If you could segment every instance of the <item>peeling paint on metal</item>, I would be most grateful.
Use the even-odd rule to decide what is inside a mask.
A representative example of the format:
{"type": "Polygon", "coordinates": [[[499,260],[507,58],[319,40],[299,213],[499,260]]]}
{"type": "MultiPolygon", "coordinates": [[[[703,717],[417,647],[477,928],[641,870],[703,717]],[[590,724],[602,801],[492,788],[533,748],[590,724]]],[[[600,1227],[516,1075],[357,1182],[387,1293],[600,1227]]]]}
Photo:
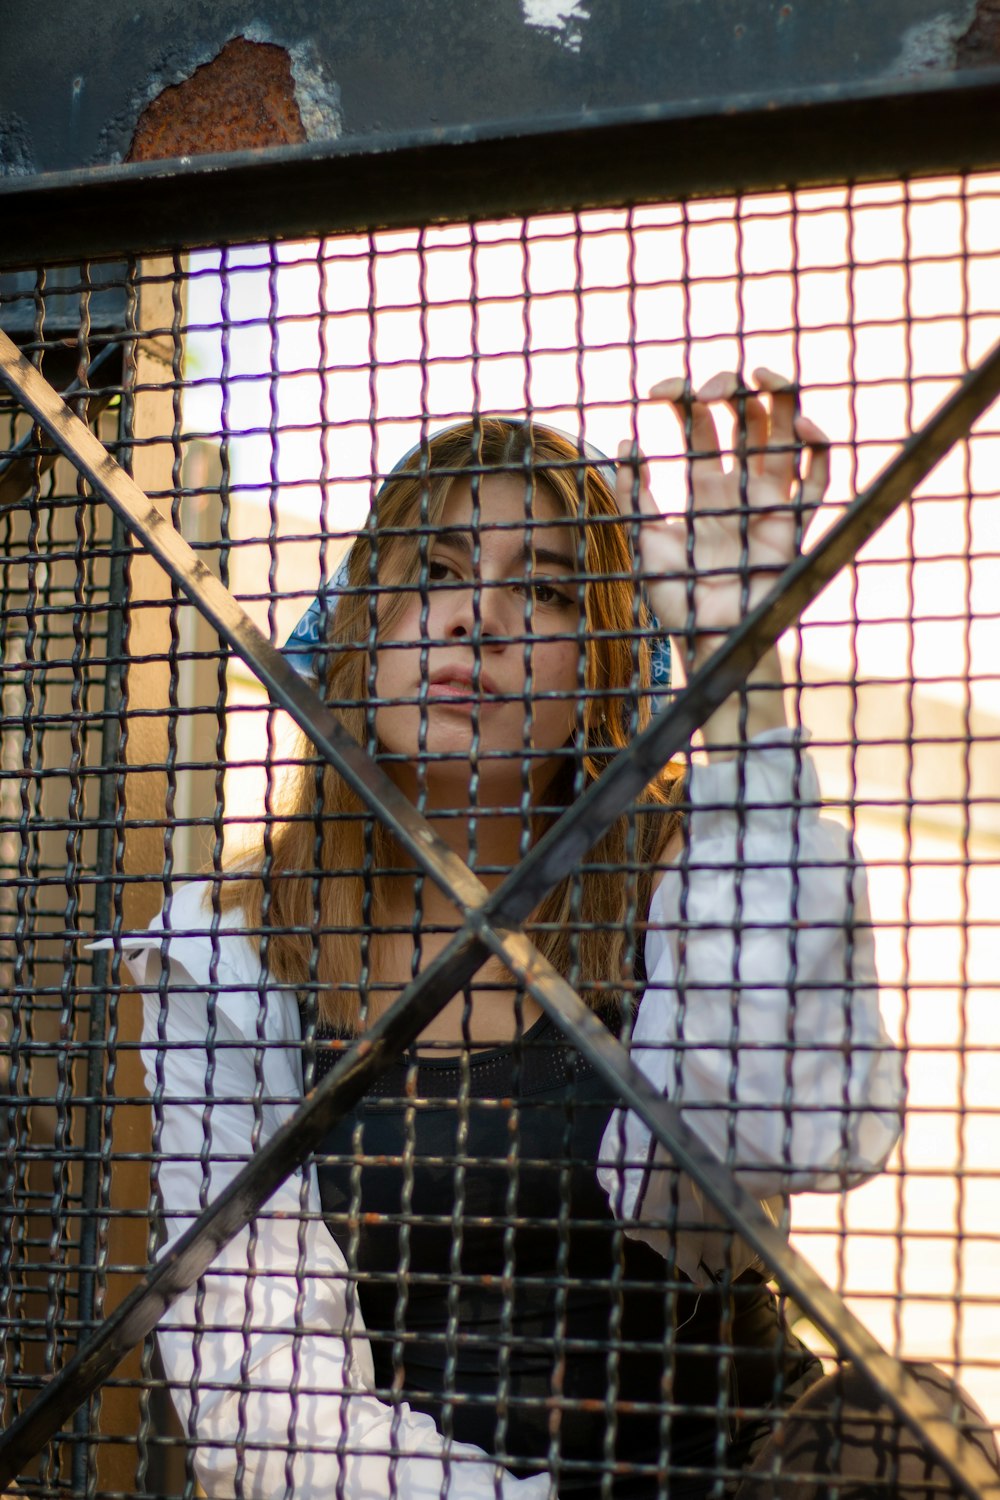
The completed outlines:
{"type": "Polygon", "coordinates": [[[373,140],[399,141],[413,131],[461,126],[503,128],[507,121],[621,109],[640,115],[660,104],[716,100],[723,110],[735,94],[772,98],[782,91],[912,80],[919,87],[950,72],[1000,60],[1000,0],[809,0],[610,0],[504,0],[458,5],[455,0],[423,0],[419,26],[405,0],[305,4],[305,0],[164,0],[142,7],[137,0],[74,0],[72,29],[59,21],[58,6],[3,6],[0,116],[14,113],[26,129],[0,135],[0,172],[44,174],[119,164],[129,149],[142,111],[169,87],[181,85],[237,37],[282,48],[290,62],[291,92],[306,139],[368,148],[373,140]]]}
{"type": "Polygon", "coordinates": [[[238,34],[250,42],[281,46],[288,54],[294,87],[295,97],[306,138],[310,140],[327,140],[339,137],[343,128],[340,87],[328,77],[314,40],[308,37],[292,43],[260,19],[241,27],[238,34]]]}
{"type": "Polygon", "coordinates": [[[30,136],[26,124],[20,116],[13,112],[0,115],[0,176],[14,177],[29,176],[35,172],[30,136]]]}
{"type": "Polygon", "coordinates": [[[911,75],[931,71],[955,68],[957,44],[973,20],[976,8],[976,0],[966,0],[966,3],[957,5],[952,8],[911,27],[903,34],[899,53],[887,71],[889,76],[911,75]]]}
{"type": "Polygon", "coordinates": [[[314,43],[309,40],[292,45],[288,48],[296,99],[306,136],[310,141],[338,138],[342,130],[341,92],[339,86],[328,78],[314,43]]]}
{"type": "Polygon", "coordinates": [[[1000,0],[980,0],[975,9],[975,15],[968,29],[959,40],[957,47],[957,62],[960,67],[995,66],[1000,60],[1000,0]]]}
{"type": "MultiPolygon", "coordinates": [[[[201,67],[211,62],[219,54],[221,43],[195,45],[186,39],[159,55],[148,69],[142,83],[131,90],[127,108],[107,120],[100,134],[98,148],[88,164],[119,163],[126,158],[144,110],[169,88],[182,85],[201,67]]],[[[235,30],[228,40],[241,33],[235,30]]],[[[137,23],[141,18],[137,15],[134,19],[137,23]]]]}
{"type": "Polygon", "coordinates": [[[548,33],[568,51],[577,52],[581,50],[585,26],[590,19],[590,11],[583,0],[521,0],[521,8],[525,23],[548,33]]]}
{"type": "Polygon", "coordinates": [[[202,65],[181,83],[169,86],[146,106],[139,118],[126,160],[140,161],[296,143],[307,137],[296,99],[288,51],[274,44],[251,41],[241,35],[230,40],[210,62],[202,65]]]}

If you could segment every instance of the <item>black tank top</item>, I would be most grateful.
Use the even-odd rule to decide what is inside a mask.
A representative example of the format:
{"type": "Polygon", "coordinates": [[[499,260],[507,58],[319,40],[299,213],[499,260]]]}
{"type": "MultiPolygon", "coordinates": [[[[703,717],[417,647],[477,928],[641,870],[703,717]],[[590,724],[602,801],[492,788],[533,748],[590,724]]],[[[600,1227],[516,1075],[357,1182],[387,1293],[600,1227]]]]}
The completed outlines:
{"type": "MultiPolygon", "coordinates": [[[[599,1145],[615,1100],[605,1084],[544,1016],[517,1043],[456,1058],[413,1055],[387,1070],[359,1106],[331,1131],[316,1156],[324,1219],[358,1277],[358,1294],[373,1353],[378,1396],[426,1412],[454,1439],[475,1443],[516,1472],[554,1471],[560,1495],[597,1500],[603,1470],[611,1469],[616,1500],[657,1494],[657,1469],[669,1464],[671,1496],[701,1495],[710,1488],[705,1473],[733,1433],[728,1424],[734,1405],[763,1406],[818,1367],[780,1322],[773,1296],[759,1274],[746,1272],[728,1291],[698,1290],[646,1244],[624,1236],[595,1177],[599,1145]]],[[[341,1053],[320,1032],[315,1053],[317,1082],[341,1053]]]]}

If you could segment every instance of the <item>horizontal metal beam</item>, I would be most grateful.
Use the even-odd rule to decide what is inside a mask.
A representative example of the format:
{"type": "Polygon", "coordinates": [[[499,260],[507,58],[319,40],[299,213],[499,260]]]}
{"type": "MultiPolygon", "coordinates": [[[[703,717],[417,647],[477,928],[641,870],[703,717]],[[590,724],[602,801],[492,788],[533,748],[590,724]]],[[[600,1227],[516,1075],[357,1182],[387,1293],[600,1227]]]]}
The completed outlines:
{"type": "Polygon", "coordinates": [[[0,179],[0,268],[206,245],[557,211],[915,175],[964,172],[1000,166],[1000,67],[761,95],[747,94],[446,128],[60,173],[0,179]]]}
{"type": "Polygon", "coordinates": [[[4,86],[0,109],[0,173],[26,175],[244,147],[269,149],[298,140],[386,138],[437,126],[486,124],[514,117],[527,124],[548,114],[577,115],[668,100],[729,99],[751,88],[769,96],[793,83],[804,88],[926,76],[1000,61],[993,0],[814,0],[620,0],[603,6],[571,0],[500,0],[462,5],[446,0],[325,0],[322,5],[289,4],[288,0],[169,0],[137,8],[134,0],[74,0],[72,28],[58,6],[5,6],[3,35],[4,86]]]}
{"type": "Polygon", "coordinates": [[[728,695],[790,621],[932,468],[1000,391],[1000,345],[963,383],[812,553],[791,565],[765,600],[729,638],[683,693],[562,819],[552,833],[492,897],[449,850],[444,861],[434,836],[409,804],[397,809],[398,792],[335,722],[318,735],[314,719],[333,718],[148,500],[5,336],[0,333],[0,378],[133,530],[284,706],[290,709],[379,817],[392,824],[422,867],[464,908],[464,926],[436,961],[414,980],[391,1009],[359,1039],[321,1085],[148,1274],[146,1278],[0,1438],[0,1487],[9,1482],[138,1341],[154,1328],[168,1305],[206,1271],[220,1248],[248,1223],[289,1173],[304,1162],[323,1136],[480,966],[489,951],[499,956],[705,1193],[727,1222],[770,1264],[781,1282],[859,1368],[971,1500],[1000,1494],[1000,1482],[983,1455],[952,1427],[898,1362],[886,1353],[770,1222],[762,1209],[685,1125],[677,1109],[653,1090],[621,1047],[521,932],[500,922],[525,902],[519,872],[554,883],[584,838],[591,845],[654,770],[685,742],[692,728],[728,695]],[[384,781],[390,790],[388,806],[381,801],[384,781]]]}

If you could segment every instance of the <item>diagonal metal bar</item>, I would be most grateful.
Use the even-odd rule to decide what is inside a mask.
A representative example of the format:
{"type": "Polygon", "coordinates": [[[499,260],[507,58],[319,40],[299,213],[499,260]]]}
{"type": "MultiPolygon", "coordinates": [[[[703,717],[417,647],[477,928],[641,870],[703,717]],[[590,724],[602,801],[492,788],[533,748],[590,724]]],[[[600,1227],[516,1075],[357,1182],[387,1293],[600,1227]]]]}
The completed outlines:
{"type": "Polygon", "coordinates": [[[971,1500],[1000,1496],[1000,1479],[981,1451],[956,1429],[899,1362],[889,1355],[786,1239],[752,1198],[685,1124],[677,1108],[655,1091],[615,1038],[521,932],[483,927],[479,938],[463,931],[353,1047],[254,1159],[170,1249],[81,1351],[51,1380],[42,1395],[0,1436],[0,1488],[11,1481],[84,1399],[102,1383],[131,1348],[153,1330],[166,1308],[209,1268],[219,1249],[246,1226],[289,1173],[302,1164],[331,1127],[363,1096],[382,1070],[405,1049],[490,949],[499,955],[628,1106],[636,1110],[671,1153],[677,1166],[692,1175],[737,1233],[747,1240],[843,1354],[854,1361],[885,1400],[943,1466],[959,1490],[971,1500]]]}
{"type": "Polygon", "coordinates": [[[0,1494],[10,1484],[87,1397],[108,1378],[122,1358],[153,1330],[168,1307],[208,1269],[219,1250],[249,1223],[284,1179],[301,1165],[338,1120],[367,1092],[383,1070],[409,1046],[454,993],[474,974],[488,956],[486,945],[466,930],[412,983],[388,1011],[373,1024],[300,1107],[146,1275],[141,1284],[134,1289],[0,1437],[0,1494]]]}
{"type": "MultiPolygon", "coordinates": [[[[492,951],[501,956],[631,1106],[741,1235],[776,1268],[781,1279],[938,1458],[962,1491],[971,1497],[1000,1492],[994,1472],[978,1450],[947,1425],[901,1366],[885,1353],[801,1258],[794,1253],[723,1165],[687,1130],[674,1107],[653,1092],[624,1052],[521,933],[505,930],[489,907],[511,902],[507,881],[490,901],[467,904],[465,929],[354,1048],[295,1116],[189,1230],[95,1336],[0,1439],[0,1483],[6,1482],[40,1447],[86,1394],[104,1380],[131,1345],[151,1330],[168,1304],[207,1268],[219,1247],[243,1227],[286,1175],[303,1161],[332,1123],[361,1096],[387,1061],[405,1047],[492,951]]],[[[689,689],[657,722],[620,761],[627,763],[612,805],[590,798],[607,826],[632,794],[629,778],[642,774],[634,760],[660,753],[654,772],[711,709],[723,700],[784,628],[983,411],[1000,389],[1000,346],[965,382],[812,554],[787,570],[773,592],[720,649],[689,689]],[[797,601],[782,603],[786,580],[797,601]]],[[[153,555],[178,563],[157,528],[171,528],[95,442],[104,460],[85,469],[64,429],[76,422],[29,364],[20,360],[40,386],[31,409],[41,422],[46,390],[55,403],[53,438],[113,504],[109,476],[125,479],[159,549],[153,555]]],[[[431,868],[421,829],[409,827],[415,858],[447,889],[446,874],[431,868]]],[[[198,571],[211,578],[192,555],[195,577],[177,578],[218,627],[219,619],[198,595],[198,571]]],[[[582,801],[560,821],[569,842],[580,835],[582,801]]],[[[15,368],[7,369],[8,351],[0,347],[0,377],[23,399],[15,368]]],[[[223,597],[226,639],[240,608],[216,584],[223,597]]],[[[251,626],[235,632],[243,647],[269,644],[251,626]]],[[[286,663],[257,662],[240,652],[268,685],[267,668],[286,663]]],[[[585,831],[589,844],[601,831],[589,818],[585,831]]],[[[125,506],[122,517],[140,535],[140,525],[125,506]]],[[[559,841],[544,840],[548,861],[559,841]]],[[[368,777],[362,774],[360,792],[370,791],[368,777]]],[[[473,886],[480,883],[456,860],[473,886]]],[[[541,859],[532,877],[548,866],[541,859]]]]}
{"type": "Polygon", "coordinates": [[[756,1251],[784,1290],[792,1295],[842,1356],[851,1360],[887,1404],[941,1464],[961,1492],[972,1500],[1000,1497],[1000,1475],[975,1445],[959,1432],[899,1360],[891,1356],[766,1215],[760,1205],[686,1123],[678,1107],[654,1090],[617,1039],[521,932],[493,924],[481,928],[485,942],[505,963],[628,1107],[640,1115],[658,1141],[667,1148],[675,1165],[695,1180],[732,1229],[756,1251]]]}
{"type": "Polygon", "coordinates": [[[0,382],[7,387],[110,506],[262,682],[275,702],[286,710],[370,808],[390,825],[403,847],[460,907],[479,905],[487,891],[467,867],[437,835],[385,773],[344,730],[325,703],[292,668],[155,505],[112,458],[98,438],[78,419],[6,334],[0,331],[0,382]]]}
{"type": "Polygon", "coordinates": [[[814,547],[793,560],[761,603],[735,628],[674,701],[615,760],[529,852],[488,899],[482,913],[491,923],[514,926],[526,919],[542,897],[574,863],[583,858],[599,836],[726,698],[741,687],[752,668],[902,502],[909,498],[956,441],[962,439],[1000,393],[1000,346],[998,342],[864,491],[860,493],[814,547]]]}
{"type": "MultiPolygon", "coordinates": [[[[57,454],[53,452],[43,453],[35,460],[33,435],[29,432],[15,447],[8,458],[0,466],[0,512],[17,504],[31,488],[38,474],[44,474],[55,463],[57,454]]],[[[78,376],[61,393],[61,399],[66,402],[91,388],[94,379],[117,351],[115,344],[108,344],[88,365],[83,382],[78,376]]],[[[87,403],[86,421],[93,424],[117,393],[113,388],[91,394],[87,403]]]]}

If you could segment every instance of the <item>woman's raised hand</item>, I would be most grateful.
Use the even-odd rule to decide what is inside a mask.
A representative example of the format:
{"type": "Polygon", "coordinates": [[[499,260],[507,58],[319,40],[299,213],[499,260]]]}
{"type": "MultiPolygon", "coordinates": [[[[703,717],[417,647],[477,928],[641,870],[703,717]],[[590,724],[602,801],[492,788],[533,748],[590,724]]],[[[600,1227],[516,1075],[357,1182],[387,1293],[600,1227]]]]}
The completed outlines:
{"type": "Polygon", "coordinates": [[[619,447],[618,502],[624,515],[640,514],[639,540],[642,574],[650,605],[664,629],[683,641],[687,670],[696,669],[773,584],[776,577],[795,556],[799,526],[809,519],[823,497],[829,478],[829,440],[813,422],[797,413],[795,392],[786,379],[763,367],[753,372],[758,390],[743,391],[735,373],[718,373],[691,397],[682,380],[668,379],[652,387],[651,397],[671,404],[683,424],[690,412],[689,505],[685,518],[665,518],[650,492],[647,463],[627,441],[619,447]],[[736,461],[729,473],[723,470],[719,438],[711,407],[718,402],[728,406],[737,418],[736,461]],[[809,451],[799,497],[795,495],[797,450],[802,445],[809,451]]]}

